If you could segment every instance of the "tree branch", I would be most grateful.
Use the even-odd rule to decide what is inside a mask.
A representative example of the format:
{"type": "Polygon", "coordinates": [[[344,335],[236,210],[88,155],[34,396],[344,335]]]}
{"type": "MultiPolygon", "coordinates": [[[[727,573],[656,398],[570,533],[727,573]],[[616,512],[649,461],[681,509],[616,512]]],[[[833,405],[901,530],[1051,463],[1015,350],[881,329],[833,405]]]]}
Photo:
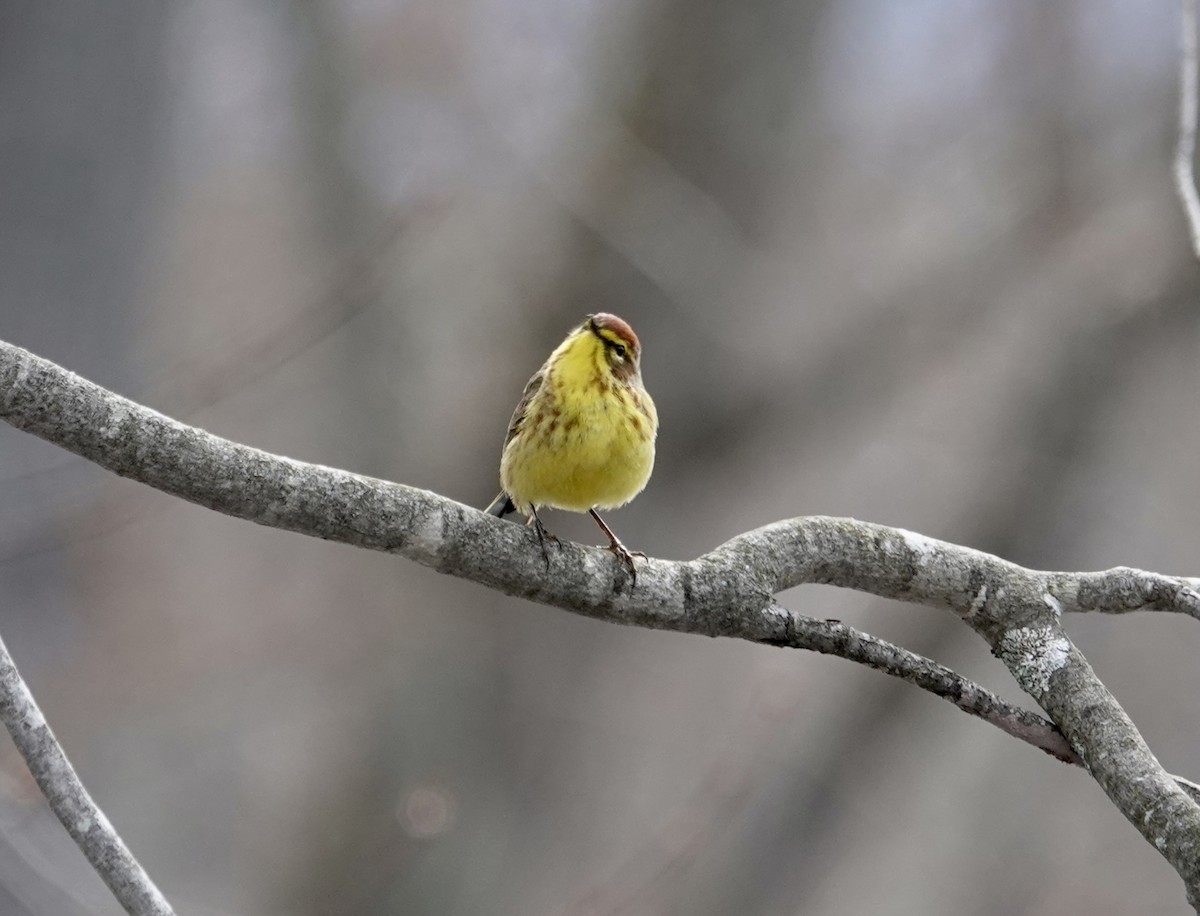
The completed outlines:
{"type": "Polygon", "coordinates": [[[1179,613],[1200,619],[1200,579],[1184,577],[1171,577],[1128,567],[1117,567],[1106,571],[1070,574],[1058,582],[1051,582],[1048,588],[1049,593],[1062,604],[1062,610],[1067,611],[1121,614],[1137,611],[1157,611],[1179,613]]]}
{"type": "MultiPolygon", "coordinates": [[[[832,651],[904,676],[924,686],[956,676],[947,669],[930,669],[838,624],[826,626],[783,610],[773,596],[803,583],[823,583],[950,610],[985,639],[1025,691],[1040,704],[1114,804],[1182,876],[1193,907],[1200,902],[1200,808],[1158,763],[1135,727],[1061,628],[1063,610],[1170,610],[1197,616],[1200,600],[1195,581],[1122,568],[1100,573],[1039,572],[987,554],[899,529],[848,519],[820,517],[790,519],[747,532],[692,562],[644,561],[634,589],[625,567],[610,552],[567,543],[550,553],[549,571],[531,531],[426,491],[270,454],[205,433],[122,398],[18,347],[0,343],[0,414],[8,423],[62,446],[115,472],[203,506],[256,523],[400,555],[447,574],[596,619],[645,627],[832,651]]],[[[1028,727],[1028,715],[1009,707],[992,717],[1008,721],[1010,734],[1028,727]]],[[[966,705],[984,709],[995,698],[973,693],[966,705]]]]}
{"type": "Polygon", "coordinates": [[[1181,0],[1182,19],[1181,30],[1182,50],[1180,66],[1180,90],[1177,145],[1174,172],[1176,187],[1184,210],[1194,254],[1200,259],[1200,200],[1195,179],[1195,156],[1197,127],[1198,91],[1197,83],[1200,70],[1198,65],[1197,0],[1181,0]]]}
{"type": "Polygon", "coordinates": [[[173,910],[135,858],[82,784],[19,672],[4,643],[0,639],[0,717],[56,816],[127,913],[137,916],[173,916],[173,910]]]}
{"type": "Polygon", "coordinates": [[[951,702],[961,710],[986,722],[1066,763],[1082,766],[1082,762],[1054,724],[1029,711],[1008,703],[987,689],[932,660],[835,620],[820,620],[795,613],[774,603],[767,611],[790,619],[791,640],[772,644],[833,655],[865,665],[913,684],[951,702]]]}

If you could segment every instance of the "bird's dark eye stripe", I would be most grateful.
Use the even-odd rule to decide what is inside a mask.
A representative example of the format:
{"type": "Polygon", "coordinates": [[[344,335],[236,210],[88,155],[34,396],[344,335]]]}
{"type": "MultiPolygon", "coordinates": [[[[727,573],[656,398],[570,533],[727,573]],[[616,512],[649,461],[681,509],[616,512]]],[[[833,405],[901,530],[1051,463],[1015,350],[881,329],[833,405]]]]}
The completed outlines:
{"type": "Polygon", "coordinates": [[[619,355],[626,356],[631,348],[627,343],[612,340],[598,328],[593,318],[589,317],[588,326],[592,333],[602,341],[606,348],[615,349],[619,355]]]}

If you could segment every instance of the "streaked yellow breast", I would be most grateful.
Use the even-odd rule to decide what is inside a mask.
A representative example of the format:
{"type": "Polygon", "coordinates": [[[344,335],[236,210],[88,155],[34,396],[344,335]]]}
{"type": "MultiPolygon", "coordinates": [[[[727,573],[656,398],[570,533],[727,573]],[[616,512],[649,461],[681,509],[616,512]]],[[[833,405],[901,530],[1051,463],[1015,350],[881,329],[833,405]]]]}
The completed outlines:
{"type": "Polygon", "coordinates": [[[609,367],[602,342],[589,332],[583,330],[568,337],[547,361],[543,383],[529,403],[520,432],[506,445],[501,464],[501,483],[520,511],[527,512],[530,505],[545,506],[583,512],[591,508],[611,508],[628,502],[644,488],[653,470],[657,416],[653,402],[636,375],[630,382],[618,382],[609,367]]]}

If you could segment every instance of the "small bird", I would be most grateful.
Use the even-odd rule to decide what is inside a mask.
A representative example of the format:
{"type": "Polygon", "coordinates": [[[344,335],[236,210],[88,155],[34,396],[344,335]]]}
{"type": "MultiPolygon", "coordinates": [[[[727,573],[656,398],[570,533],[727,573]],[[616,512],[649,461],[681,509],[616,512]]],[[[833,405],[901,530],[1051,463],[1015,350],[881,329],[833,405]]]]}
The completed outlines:
{"type": "Polygon", "coordinates": [[[500,518],[514,510],[526,515],[537,532],[547,564],[546,539],[558,541],[546,531],[536,511],[540,506],[589,513],[611,541],[608,548],[624,560],[636,584],[634,556],[615,535],[595,510],[623,506],[644,489],[653,469],[658,421],[655,405],[643,385],[640,370],[640,342],[629,324],[613,314],[592,314],[566,337],[529,381],[511,419],[503,447],[500,469],[502,490],[486,511],[500,518]]]}

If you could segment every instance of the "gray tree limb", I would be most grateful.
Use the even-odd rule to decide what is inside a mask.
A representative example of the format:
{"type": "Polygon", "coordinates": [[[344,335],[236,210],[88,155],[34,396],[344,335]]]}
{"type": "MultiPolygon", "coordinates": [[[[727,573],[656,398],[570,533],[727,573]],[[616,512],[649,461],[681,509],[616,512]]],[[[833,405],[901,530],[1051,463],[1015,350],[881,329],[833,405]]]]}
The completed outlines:
{"type": "Polygon", "coordinates": [[[1008,703],[987,689],[932,660],[835,620],[820,620],[795,613],[776,604],[768,612],[791,618],[792,639],[786,642],[762,641],[777,645],[829,654],[862,664],[909,682],[951,702],[961,710],[980,719],[1066,763],[1082,766],[1082,762],[1061,733],[1051,722],[1029,711],[1008,703]]]}
{"type": "Polygon", "coordinates": [[[0,639],[0,717],[54,813],[124,909],[134,916],[173,916],[173,910],[88,793],[54,735],[28,687],[19,673],[4,643],[0,639]]]}
{"type": "MultiPolygon", "coordinates": [[[[904,677],[940,694],[978,713],[999,700],[939,666],[843,626],[794,615],[775,602],[777,593],[803,584],[822,583],[950,610],[982,637],[1059,729],[1074,754],[1124,815],[1181,875],[1192,907],[1200,906],[1200,806],[1162,769],[1137,730],[1061,627],[1063,612],[1157,610],[1200,616],[1198,581],[1121,568],[1097,573],[1045,572],[1027,569],[988,554],[899,529],[848,519],[809,517],[782,521],[742,534],[694,561],[674,562],[651,559],[641,563],[635,589],[623,564],[607,551],[567,543],[550,552],[548,569],[532,532],[430,492],[266,453],[183,424],[114,394],[16,346],[0,343],[0,418],[122,475],[220,512],[261,524],[375,550],[397,553],[433,569],[517,596],[611,622],[832,652],[904,677]]],[[[1027,741],[1032,727],[1043,750],[1071,759],[1031,714],[1006,705],[983,717],[1027,741]]]]}
{"type": "Polygon", "coordinates": [[[1178,131],[1174,170],[1175,183],[1185,216],[1194,253],[1200,258],[1200,194],[1197,190],[1195,176],[1195,157],[1198,111],[1198,78],[1200,71],[1198,63],[1197,0],[1181,0],[1182,19],[1181,32],[1180,92],[1179,96],[1178,131]]]}

